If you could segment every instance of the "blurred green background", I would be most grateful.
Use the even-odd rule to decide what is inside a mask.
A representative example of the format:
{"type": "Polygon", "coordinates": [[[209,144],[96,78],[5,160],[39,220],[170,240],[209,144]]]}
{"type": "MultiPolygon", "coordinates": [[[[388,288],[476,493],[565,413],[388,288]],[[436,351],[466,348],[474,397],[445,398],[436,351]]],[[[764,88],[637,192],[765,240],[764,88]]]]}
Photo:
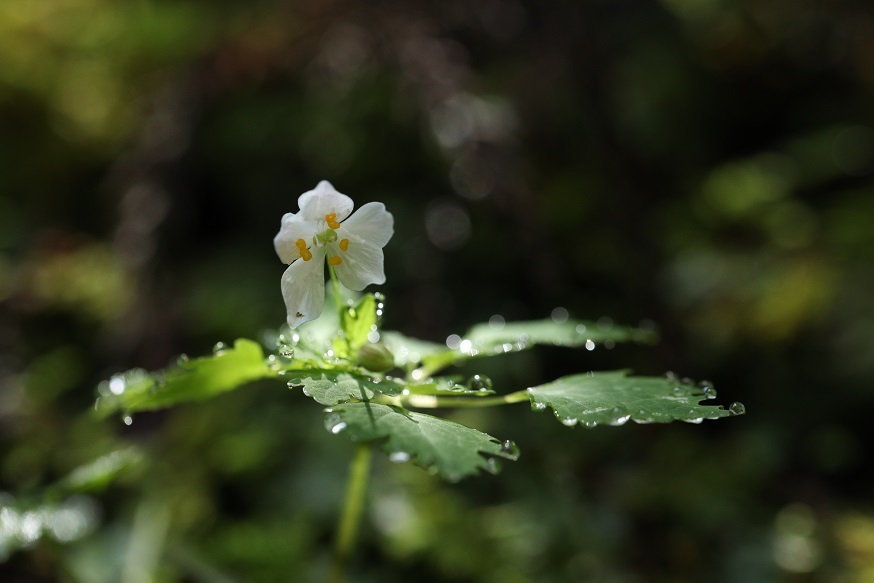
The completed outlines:
{"type": "Polygon", "coordinates": [[[522,405],[452,417],[519,444],[523,454],[500,474],[447,485],[408,465],[377,461],[353,581],[564,582],[874,582],[874,474],[869,447],[874,378],[874,7],[868,1],[744,0],[414,2],[10,0],[0,3],[0,581],[7,582],[133,583],[321,581],[326,571],[352,444],[323,430],[319,406],[279,383],[257,384],[202,404],[98,423],[90,415],[97,383],[120,369],[166,367],[180,353],[207,354],[214,343],[276,330],[285,317],[272,238],[299,194],[326,178],[357,202],[383,201],[396,218],[396,234],[386,249],[386,327],[437,342],[497,313],[508,319],[545,318],[558,306],[576,317],[658,325],[662,343],[591,351],[539,350],[458,371],[487,373],[502,393],[584,370],[632,368],[639,374],[676,374],[714,381],[721,402],[744,401],[748,415],[716,422],[572,430],[522,405]]]}

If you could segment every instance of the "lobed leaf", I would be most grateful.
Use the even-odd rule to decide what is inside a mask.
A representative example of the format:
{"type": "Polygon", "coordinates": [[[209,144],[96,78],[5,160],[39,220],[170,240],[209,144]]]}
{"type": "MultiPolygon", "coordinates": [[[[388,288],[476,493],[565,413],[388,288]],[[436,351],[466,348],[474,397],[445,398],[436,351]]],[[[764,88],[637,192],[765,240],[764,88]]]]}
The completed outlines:
{"type": "Polygon", "coordinates": [[[568,376],[549,383],[527,389],[532,408],[536,411],[542,411],[549,407],[561,422],[569,426],[579,424],[589,427],[597,425],[621,425],[630,420],[640,423],[664,423],[677,420],[699,423],[704,419],[714,419],[743,413],[743,406],[736,402],[727,410],[720,406],[702,405],[702,401],[715,398],[717,392],[707,383],[696,386],[689,381],[682,382],[672,377],[654,377],[628,376],[628,370],[590,373],[568,376]]]}
{"type": "Polygon", "coordinates": [[[380,447],[389,455],[390,460],[399,462],[410,461],[448,480],[456,481],[484,470],[495,473],[500,469],[496,457],[513,460],[518,459],[518,450],[512,442],[500,442],[492,436],[456,423],[428,415],[409,411],[398,407],[365,402],[344,404],[328,410],[326,425],[334,433],[346,433],[353,441],[381,441],[380,447]]]}
{"type": "Polygon", "coordinates": [[[304,372],[307,376],[299,376],[290,380],[288,386],[293,387],[300,386],[305,394],[323,405],[332,406],[352,400],[372,400],[375,390],[393,397],[402,393],[404,387],[390,379],[377,379],[357,373],[331,370],[307,371],[295,371],[296,375],[304,372]]]}
{"type": "Polygon", "coordinates": [[[95,407],[98,414],[104,416],[119,411],[131,412],[160,409],[183,402],[206,399],[231,390],[256,380],[276,377],[279,370],[266,364],[262,348],[256,342],[245,339],[238,339],[232,349],[219,346],[213,355],[190,360],[180,360],[177,366],[155,373],[149,373],[141,369],[135,369],[114,376],[98,386],[99,395],[95,407]]]}

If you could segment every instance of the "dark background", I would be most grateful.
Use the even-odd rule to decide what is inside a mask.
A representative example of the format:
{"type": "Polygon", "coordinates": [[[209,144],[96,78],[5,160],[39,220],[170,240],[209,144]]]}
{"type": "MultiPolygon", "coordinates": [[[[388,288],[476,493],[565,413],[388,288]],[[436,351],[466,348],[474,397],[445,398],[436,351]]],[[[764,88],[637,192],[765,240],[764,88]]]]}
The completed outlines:
{"type": "Polygon", "coordinates": [[[395,216],[396,234],[386,249],[386,327],[437,342],[497,313],[510,320],[548,317],[558,305],[577,318],[658,325],[661,344],[586,351],[544,349],[468,366],[460,374],[486,373],[504,393],[574,372],[630,368],[643,375],[676,374],[715,382],[721,404],[744,401],[748,415],[706,423],[571,430],[521,405],[452,417],[519,444],[523,456],[501,472],[449,486],[413,467],[377,461],[353,581],[614,582],[874,582],[874,512],[869,430],[874,391],[874,6],[862,0],[702,0],[543,2],[245,2],[65,0],[57,2],[6,2],[0,9],[0,507],[0,580],[15,582],[195,582],[323,580],[352,445],[324,431],[319,406],[279,383],[257,384],[208,402],[123,420],[96,421],[90,414],[97,383],[120,369],[166,367],[179,353],[206,354],[219,339],[258,338],[285,320],[273,240],[282,213],[297,210],[296,197],[325,178],[360,204],[381,200],[395,216]],[[82,463],[129,446],[144,457],[112,485],[72,500],[89,525],[69,544],[22,534],[9,509],[68,503],[44,489],[82,463]]]}

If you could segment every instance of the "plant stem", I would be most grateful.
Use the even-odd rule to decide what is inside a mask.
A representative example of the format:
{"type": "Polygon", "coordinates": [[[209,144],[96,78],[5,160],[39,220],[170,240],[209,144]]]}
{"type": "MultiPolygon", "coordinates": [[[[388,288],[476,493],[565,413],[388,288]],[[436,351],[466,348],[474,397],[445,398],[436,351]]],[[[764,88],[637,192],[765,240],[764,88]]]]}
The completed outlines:
{"type": "Polygon", "coordinates": [[[488,397],[420,395],[412,394],[401,398],[402,404],[417,408],[427,408],[456,407],[463,408],[488,407],[524,402],[529,401],[528,392],[523,390],[504,395],[488,397]]]}
{"type": "Polygon", "coordinates": [[[343,313],[346,308],[344,305],[340,291],[338,279],[333,266],[329,264],[328,269],[332,283],[334,299],[341,325],[342,327],[343,319],[343,313]]]}
{"type": "Polygon", "coordinates": [[[330,580],[333,583],[340,583],[344,581],[349,560],[355,545],[361,516],[363,509],[372,453],[372,446],[366,442],[357,445],[351,465],[343,511],[340,521],[335,550],[335,557],[330,580]]]}

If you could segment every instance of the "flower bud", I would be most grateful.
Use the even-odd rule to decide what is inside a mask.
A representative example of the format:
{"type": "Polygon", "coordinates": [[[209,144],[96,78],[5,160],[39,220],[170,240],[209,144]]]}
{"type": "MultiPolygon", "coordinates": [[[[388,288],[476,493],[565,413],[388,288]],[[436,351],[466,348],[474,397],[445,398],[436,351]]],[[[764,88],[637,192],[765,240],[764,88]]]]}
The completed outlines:
{"type": "Polygon", "coordinates": [[[375,372],[386,372],[394,367],[394,356],[390,350],[381,342],[369,343],[364,345],[359,349],[357,357],[358,363],[366,369],[375,372]]]}

